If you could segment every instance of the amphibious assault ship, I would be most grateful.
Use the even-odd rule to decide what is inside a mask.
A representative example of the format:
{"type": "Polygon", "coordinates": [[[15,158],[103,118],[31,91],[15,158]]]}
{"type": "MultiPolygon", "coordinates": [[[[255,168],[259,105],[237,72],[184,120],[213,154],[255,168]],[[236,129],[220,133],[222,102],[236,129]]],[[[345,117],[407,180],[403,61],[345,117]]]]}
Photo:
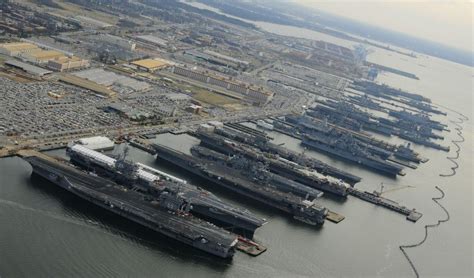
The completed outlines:
{"type": "Polygon", "coordinates": [[[91,171],[103,177],[113,180],[119,184],[123,185],[130,189],[137,190],[144,194],[148,194],[150,198],[159,199],[163,194],[167,194],[175,192],[188,204],[190,213],[213,223],[243,233],[247,238],[252,238],[256,229],[267,222],[263,219],[259,218],[255,216],[247,210],[237,208],[226,204],[216,196],[210,192],[189,184],[185,181],[153,168],[139,163],[130,162],[125,159],[126,151],[118,160],[103,154],[86,148],[80,145],[72,145],[67,151],[73,163],[91,171]]]}
{"type": "Polygon", "coordinates": [[[190,215],[190,204],[177,193],[171,191],[161,195],[160,198],[151,200],[146,195],[119,185],[110,180],[99,177],[95,174],[78,168],[66,161],[60,161],[46,156],[32,155],[23,158],[32,166],[34,173],[44,178],[79,197],[96,205],[171,238],[211,254],[224,258],[229,258],[233,257],[238,239],[236,235],[205,221],[190,215]]]}
{"type": "MultiPolygon", "coordinates": [[[[241,195],[257,201],[290,214],[297,220],[313,225],[320,225],[324,223],[328,210],[321,206],[317,205],[314,201],[306,200],[293,194],[281,191],[274,187],[258,181],[258,177],[253,175],[249,172],[242,171],[226,165],[220,161],[216,162],[198,157],[188,155],[159,144],[152,144],[156,151],[158,160],[165,161],[173,165],[185,170],[209,181],[216,185],[237,193],[241,195]]],[[[201,150],[201,157],[206,156],[214,157],[219,154],[211,150],[201,150]]]]}

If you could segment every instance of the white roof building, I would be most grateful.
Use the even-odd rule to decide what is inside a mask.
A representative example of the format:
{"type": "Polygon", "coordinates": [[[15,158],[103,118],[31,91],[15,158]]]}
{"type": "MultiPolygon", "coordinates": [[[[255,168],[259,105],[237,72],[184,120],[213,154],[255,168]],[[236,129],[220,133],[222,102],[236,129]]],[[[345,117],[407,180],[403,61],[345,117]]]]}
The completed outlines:
{"type": "Polygon", "coordinates": [[[114,142],[108,138],[106,137],[101,136],[97,136],[95,137],[83,138],[78,140],[78,143],[85,146],[89,149],[94,150],[102,150],[113,149],[114,147],[114,142]]]}

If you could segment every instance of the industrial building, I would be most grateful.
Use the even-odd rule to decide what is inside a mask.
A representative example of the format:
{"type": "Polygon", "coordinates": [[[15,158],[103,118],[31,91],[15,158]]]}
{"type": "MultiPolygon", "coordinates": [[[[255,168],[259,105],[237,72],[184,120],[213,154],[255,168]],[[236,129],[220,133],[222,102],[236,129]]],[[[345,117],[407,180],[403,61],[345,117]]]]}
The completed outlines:
{"type": "Polygon", "coordinates": [[[240,82],[232,81],[228,78],[218,76],[191,70],[175,66],[171,70],[172,73],[179,75],[204,83],[217,86],[222,88],[233,93],[237,93],[244,100],[252,104],[257,105],[263,105],[267,103],[273,99],[274,93],[273,93],[262,88],[258,88],[248,84],[240,82]]]}
{"type": "Polygon", "coordinates": [[[154,114],[134,108],[127,106],[129,105],[115,104],[116,103],[108,105],[106,109],[106,110],[110,112],[114,112],[119,114],[119,115],[128,119],[136,122],[148,120],[154,118],[155,116],[154,114]]]}
{"type": "Polygon", "coordinates": [[[37,50],[28,52],[20,54],[21,57],[26,60],[32,63],[37,64],[43,64],[48,63],[48,61],[56,59],[65,57],[63,53],[58,51],[52,50],[43,50],[39,49],[37,50]]]}
{"type": "Polygon", "coordinates": [[[249,66],[250,64],[249,62],[234,58],[227,55],[222,54],[214,51],[208,50],[204,50],[203,52],[216,58],[218,58],[226,61],[232,63],[240,65],[249,66]]]}
{"type": "Polygon", "coordinates": [[[183,54],[191,56],[195,59],[203,61],[217,65],[222,66],[233,67],[231,68],[238,69],[243,67],[247,67],[251,64],[249,62],[241,60],[222,54],[209,50],[204,50],[203,52],[194,50],[186,50],[183,54]]]}
{"type": "Polygon", "coordinates": [[[151,35],[141,35],[135,37],[136,40],[144,43],[149,44],[160,47],[164,47],[163,48],[168,46],[168,41],[158,37],[151,35]]]}
{"type": "Polygon", "coordinates": [[[96,83],[76,76],[67,74],[64,74],[59,77],[59,80],[65,83],[80,87],[89,90],[106,97],[113,97],[117,94],[116,93],[105,86],[96,83]]]}
{"type": "Polygon", "coordinates": [[[5,62],[5,65],[13,67],[21,70],[32,75],[39,76],[44,76],[44,75],[52,73],[51,71],[35,66],[19,61],[15,60],[10,60],[5,62]]]}
{"type": "Polygon", "coordinates": [[[202,110],[202,106],[196,105],[197,104],[193,104],[189,105],[189,106],[185,108],[185,111],[195,114],[200,114],[202,110]]]}
{"type": "Polygon", "coordinates": [[[79,23],[81,26],[91,28],[109,28],[113,26],[114,25],[108,24],[110,23],[105,22],[85,16],[78,15],[74,18],[69,19],[79,23]]]}
{"type": "Polygon", "coordinates": [[[171,63],[169,61],[162,59],[157,58],[153,59],[148,59],[138,60],[130,63],[133,65],[137,67],[137,69],[138,69],[149,72],[154,72],[161,69],[168,67],[171,63]]]}
{"type": "Polygon", "coordinates": [[[95,137],[90,137],[79,139],[80,140],[73,142],[82,145],[92,150],[110,150],[114,148],[114,142],[108,138],[103,136],[93,136],[95,137]]]}
{"type": "Polygon", "coordinates": [[[125,39],[120,37],[108,34],[103,34],[99,36],[99,40],[104,43],[110,44],[124,49],[130,51],[134,51],[136,47],[136,43],[130,40],[125,39]]]}
{"type": "Polygon", "coordinates": [[[106,71],[101,68],[94,68],[86,70],[73,73],[74,75],[88,80],[104,86],[116,88],[117,93],[121,88],[127,88],[133,91],[145,91],[149,89],[150,85],[145,82],[109,71],[106,71]]]}
{"type": "Polygon", "coordinates": [[[52,70],[61,72],[64,71],[83,68],[89,67],[90,65],[89,61],[87,60],[76,57],[63,57],[65,56],[50,60],[49,59],[47,67],[52,70]]]}
{"type": "Polygon", "coordinates": [[[0,44],[0,53],[3,54],[14,57],[18,57],[20,54],[27,53],[40,50],[40,48],[34,44],[30,43],[22,42],[11,42],[13,43],[8,43],[0,44]]]}

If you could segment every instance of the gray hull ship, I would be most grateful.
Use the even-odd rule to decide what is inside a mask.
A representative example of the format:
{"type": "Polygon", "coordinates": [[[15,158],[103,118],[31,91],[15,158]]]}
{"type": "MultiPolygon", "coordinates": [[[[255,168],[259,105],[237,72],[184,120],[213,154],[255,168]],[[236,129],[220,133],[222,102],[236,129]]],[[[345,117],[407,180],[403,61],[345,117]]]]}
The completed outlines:
{"type": "Polygon", "coordinates": [[[234,207],[226,204],[216,196],[210,192],[192,185],[181,179],[172,176],[166,173],[139,163],[135,163],[128,161],[123,157],[116,159],[88,149],[79,145],[75,145],[68,148],[68,153],[73,163],[85,169],[91,170],[100,176],[113,180],[119,184],[147,195],[151,199],[159,199],[164,194],[169,194],[176,193],[188,204],[190,213],[204,219],[242,234],[251,239],[256,229],[266,223],[266,220],[257,217],[247,210],[234,207]]]}
{"type": "Polygon", "coordinates": [[[78,169],[66,162],[62,162],[37,156],[30,156],[23,158],[33,167],[33,172],[81,198],[105,209],[151,229],[159,233],[206,252],[224,258],[229,258],[233,257],[238,240],[237,236],[208,222],[204,221],[189,214],[185,201],[176,194],[163,194],[159,200],[149,201],[144,194],[129,190],[109,180],[102,178],[83,170],[78,169]]]}
{"type": "MultiPolygon", "coordinates": [[[[158,160],[162,160],[207,180],[216,185],[257,201],[258,202],[283,211],[293,216],[293,218],[311,225],[319,225],[323,224],[328,213],[327,209],[313,202],[294,195],[290,193],[283,192],[274,187],[263,185],[256,180],[256,177],[250,179],[249,175],[231,167],[226,166],[222,161],[213,161],[188,155],[159,144],[153,144],[158,160]]],[[[200,157],[220,155],[208,149],[207,150],[201,149],[200,157]]]]}

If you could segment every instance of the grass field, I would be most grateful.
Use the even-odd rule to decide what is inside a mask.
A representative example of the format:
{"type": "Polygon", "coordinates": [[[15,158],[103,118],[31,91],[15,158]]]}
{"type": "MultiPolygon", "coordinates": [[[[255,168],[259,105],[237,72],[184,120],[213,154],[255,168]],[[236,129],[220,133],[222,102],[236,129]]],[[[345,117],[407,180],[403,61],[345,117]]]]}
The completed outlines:
{"type": "Polygon", "coordinates": [[[193,90],[194,94],[193,93],[193,98],[199,101],[200,101],[213,105],[220,106],[234,104],[238,104],[239,100],[228,97],[215,93],[210,92],[206,90],[199,90],[197,91],[193,90]]]}
{"type": "MultiPolygon", "coordinates": [[[[83,7],[75,4],[59,0],[54,0],[52,1],[59,5],[62,9],[53,8],[49,8],[53,14],[57,14],[63,16],[69,16],[82,15],[111,24],[115,25],[118,21],[118,17],[113,15],[93,10],[87,10],[83,7]]],[[[36,5],[38,6],[37,2],[29,0],[15,0],[15,2],[21,3],[25,3],[31,5],[36,5]]]]}

